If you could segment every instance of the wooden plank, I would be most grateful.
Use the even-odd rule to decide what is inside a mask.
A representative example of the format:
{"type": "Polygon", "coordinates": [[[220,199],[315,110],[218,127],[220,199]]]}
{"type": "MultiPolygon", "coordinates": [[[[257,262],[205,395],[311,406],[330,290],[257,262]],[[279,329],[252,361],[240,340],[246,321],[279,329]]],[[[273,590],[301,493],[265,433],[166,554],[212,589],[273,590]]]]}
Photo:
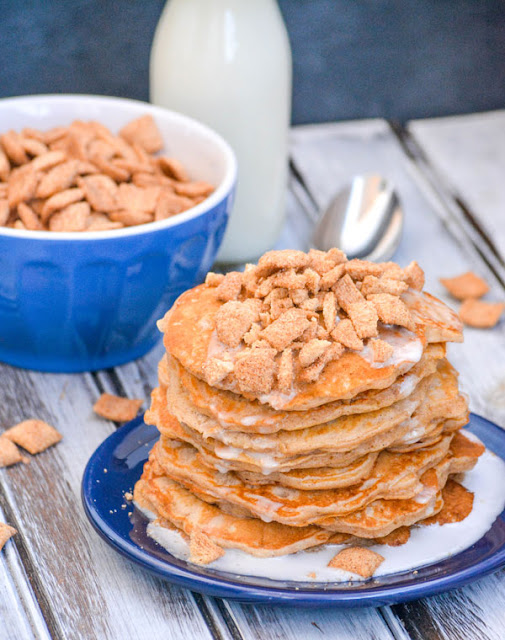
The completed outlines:
{"type": "Polygon", "coordinates": [[[63,442],[32,459],[30,465],[19,465],[3,471],[0,481],[11,524],[20,530],[24,548],[24,561],[50,630],[55,638],[125,638],[177,640],[181,638],[208,639],[214,637],[190,592],[171,586],[129,563],[102,542],[84,516],[80,500],[80,483],[85,464],[96,447],[115,427],[92,413],[92,405],[99,393],[92,376],[41,374],[0,366],[1,392],[1,426],[6,427],[28,417],[37,417],[52,423],[64,436],[63,442]]]}
{"type": "MultiPolygon", "coordinates": [[[[0,638],[7,640],[49,640],[50,636],[29,584],[19,557],[14,540],[10,540],[0,554],[0,638]]],[[[8,521],[0,508],[0,522],[8,521]]]]}
{"type": "Polygon", "coordinates": [[[338,638],[338,640],[368,640],[372,638],[378,640],[394,638],[376,609],[371,608],[355,609],[303,609],[296,607],[287,609],[282,607],[241,605],[230,601],[227,605],[236,625],[247,639],[263,640],[267,638],[274,638],[278,640],[319,640],[323,638],[338,638]]]}
{"type": "Polygon", "coordinates": [[[408,130],[424,152],[426,158],[450,191],[458,195],[476,219],[492,244],[497,248],[502,259],[505,260],[505,227],[504,223],[505,195],[503,188],[503,170],[505,166],[505,110],[486,113],[413,121],[408,124],[408,130]]]}

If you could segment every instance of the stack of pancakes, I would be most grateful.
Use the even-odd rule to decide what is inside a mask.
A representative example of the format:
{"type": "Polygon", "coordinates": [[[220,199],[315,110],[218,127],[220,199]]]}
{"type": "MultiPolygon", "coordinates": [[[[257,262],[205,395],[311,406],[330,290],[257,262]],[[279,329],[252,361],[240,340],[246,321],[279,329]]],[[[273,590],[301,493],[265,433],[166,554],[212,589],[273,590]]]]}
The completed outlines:
{"type": "Polygon", "coordinates": [[[196,539],[201,552],[192,554],[195,562],[209,562],[219,557],[227,547],[264,557],[288,554],[326,543],[401,544],[409,538],[409,528],[443,511],[448,479],[472,468],[484,448],[458,431],[468,422],[468,403],[458,390],[457,374],[445,357],[447,341],[462,341],[460,320],[446,305],[423,291],[424,277],[416,262],[403,269],[392,263],[374,264],[346,259],[340,251],[270,252],[243,273],[209,274],[207,283],[184,293],[160,323],[166,352],[159,365],[159,386],[154,390],[145,421],[158,427],[161,437],[152,450],[134,494],[137,505],[152,515],[157,525],[178,531],[191,543],[196,539]]]}

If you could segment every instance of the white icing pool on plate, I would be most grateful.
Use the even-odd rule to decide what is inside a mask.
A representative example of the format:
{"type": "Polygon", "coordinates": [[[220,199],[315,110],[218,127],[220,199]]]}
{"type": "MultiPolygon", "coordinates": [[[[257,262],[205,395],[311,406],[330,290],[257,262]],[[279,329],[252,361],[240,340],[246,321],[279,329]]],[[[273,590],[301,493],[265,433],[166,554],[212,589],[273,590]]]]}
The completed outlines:
{"type": "MultiPolygon", "coordinates": [[[[479,459],[474,469],[466,473],[462,484],[475,495],[472,512],[463,522],[449,524],[413,527],[409,541],[400,547],[377,545],[369,547],[386,558],[373,577],[411,570],[433,563],[456,554],[472,545],[486,533],[505,506],[505,463],[487,449],[479,459]]],[[[271,558],[258,558],[240,550],[228,549],[222,557],[207,566],[213,569],[237,574],[270,578],[276,580],[323,582],[345,582],[363,578],[341,570],[328,568],[327,564],[344,545],[326,545],[314,551],[304,551],[294,554],[271,558]]],[[[148,527],[148,534],[177,558],[187,560],[189,556],[188,546],[180,534],[150,523],[148,527]]],[[[472,439],[477,440],[474,435],[463,432],[472,439]]]]}

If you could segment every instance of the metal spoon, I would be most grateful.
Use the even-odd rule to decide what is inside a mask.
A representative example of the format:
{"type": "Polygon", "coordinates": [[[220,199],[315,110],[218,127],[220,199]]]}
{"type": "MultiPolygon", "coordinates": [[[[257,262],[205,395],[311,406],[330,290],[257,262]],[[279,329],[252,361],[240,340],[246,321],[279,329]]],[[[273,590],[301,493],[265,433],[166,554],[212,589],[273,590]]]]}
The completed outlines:
{"type": "Polygon", "coordinates": [[[392,257],[400,242],[404,215],[397,195],[391,183],[379,175],[360,175],[353,178],[352,182],[344,187],[332,200],[317,223],[312,238],[312,247],[326,251],[333,247],[338,247],[346,253],[349,259],[356,258],[365,259],[379,262],[388,260],[392,257]]]}

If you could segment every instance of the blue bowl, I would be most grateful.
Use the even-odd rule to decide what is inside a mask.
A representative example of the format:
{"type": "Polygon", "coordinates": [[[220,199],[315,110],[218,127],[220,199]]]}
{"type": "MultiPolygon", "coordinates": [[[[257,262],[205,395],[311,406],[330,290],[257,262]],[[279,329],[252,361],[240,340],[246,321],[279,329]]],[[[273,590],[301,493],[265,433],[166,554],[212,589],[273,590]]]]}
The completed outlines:
{"type": "Polygon", "coordinates": [[[130,120],[147,113],[153,116],[165,141],[164,153],[180,160],[194,179],[206,180],[217,187],[210,197],[188,211],[163,221],[113,231],[70,233],[39,232],[0,228],[0,360],[19,367],[55,372],[80,372],[116,366],[141,356],[151,349],[159,338],[156,322],[183,291],[201,282],[214,261],[222,239],[231,207],[236,179],[236,162],[232,151],[225,141],[209,128],[183,115],[138,101],[94,96],[69,95],[65,96],[33,96],[0,100],[1,131],[34,127],[44,130],[59,125],[69,124],[76,119],[100,121],[115,132],[130,120]]]}

